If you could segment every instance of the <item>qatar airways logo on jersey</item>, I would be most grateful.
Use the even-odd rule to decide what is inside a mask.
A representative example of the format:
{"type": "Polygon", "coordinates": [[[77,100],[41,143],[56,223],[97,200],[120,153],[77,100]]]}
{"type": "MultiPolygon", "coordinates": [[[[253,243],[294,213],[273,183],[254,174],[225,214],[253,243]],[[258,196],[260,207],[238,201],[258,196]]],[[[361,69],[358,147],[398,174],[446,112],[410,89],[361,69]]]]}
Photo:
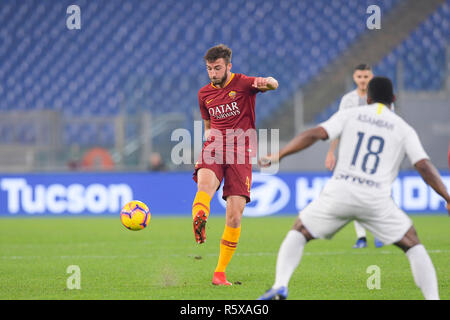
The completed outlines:
{"type": "Polygon", "coordinates": [[[228,104],[224,104],[212,107],[211,106],[208,110],[209,114],[216,119],[221,119],[226,118],[232,116],[236,116],[240,114],[240,111],[236,101],[235,103],[235,101],[228,104]]]}

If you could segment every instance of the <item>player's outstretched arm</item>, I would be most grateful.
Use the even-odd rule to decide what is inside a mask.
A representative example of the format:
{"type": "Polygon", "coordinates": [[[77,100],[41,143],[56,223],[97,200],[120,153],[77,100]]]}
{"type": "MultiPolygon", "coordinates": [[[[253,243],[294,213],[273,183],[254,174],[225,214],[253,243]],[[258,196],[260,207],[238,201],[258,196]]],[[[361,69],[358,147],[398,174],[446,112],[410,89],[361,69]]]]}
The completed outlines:
{"type": "Polygon", "coordinates": [[[280,150],[278,154],[269,155],[261,158],[258,164],[262,167],[266,167],[270,166],[270,164],[278,162],[283,158],[291,154],[298,152],[307,148],[312,145],[319,140],[324,140],[328,139],[328,134],[324,128],[320,126],[307,130],[299,134],[290,141],[285,147],[280,150]]]}
{"type": "Polygon", "coordinates": [[[420,174],[425,182],[430,186],[440,195],[443,197],[447,204],[448,213],[450,216],[450,197],[442,180],[438,171],[429,159],[423,159],[419,161],[414,164],[416,169],[420,174]]]}
{"type": "Polygon", "coordinates": [[[336,162],[335,151],[339,142],[339,140],[338,138],[332,141],[331,141],[329,149],[326,156],[325,165],[327,169],[331,171],[334,169],[336,162]]]}
{"type": "Polygon", "coordinates": [[[275,78],[271,77],[256,77],[252,86],[262,91],[276,90],[278,87],[278,82],[275,78]]]}

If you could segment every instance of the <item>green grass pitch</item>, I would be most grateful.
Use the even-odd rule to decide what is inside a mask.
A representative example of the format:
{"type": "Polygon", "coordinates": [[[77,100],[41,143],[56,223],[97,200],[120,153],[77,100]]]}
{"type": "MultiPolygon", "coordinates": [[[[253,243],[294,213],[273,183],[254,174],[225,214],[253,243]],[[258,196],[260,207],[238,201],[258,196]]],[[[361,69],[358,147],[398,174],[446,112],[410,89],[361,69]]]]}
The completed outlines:
{"type": "MultiPolygon", "coordinates": [[[[227,269],[227,279],[235,284],[230,287],[215,287],[210,282],[217,262],[220,238],[224,227],[224,217],[210,217],[207,226],[207,242],[201,245],[195,244],[190,218],[178,217],[165,218],[153,216],[149,228],[133,233],[122,226],[119,218],[74,218],[70,217],[12,218],[0,218],[0,299],[146,299],[169,300],[254,300],[273,284],[276,256],[282,240],[294,221],[295,216],[279,216],[243,219],[241,238],[236,253],[227,269]],[[67,289],[67,280],[72,274],[66,271],[71,264],[80,267],[80,289],[67,289]]],[[[331,240],[314,240],[306,246],[302,260],[291,280],[289,290],[289,299],[364,299],[424,299],[421,293],[414,283],[407,258],[400,249],[391,245],[376,249],[373,244],[373,237],[369,235],[369,247],[365,249],[351,249],[355,239],[354,224],[350,223],[331,240]],[[373,264],[380,268],[380,289],[368,290],[367,279],[372,275],[365,271],[373,264]]],[[[411,216],[422,242],[428,250],[437,271],[441,299],[450,299],[450,275],[448,271],[450,258],[449,216],[411,216]]]]}

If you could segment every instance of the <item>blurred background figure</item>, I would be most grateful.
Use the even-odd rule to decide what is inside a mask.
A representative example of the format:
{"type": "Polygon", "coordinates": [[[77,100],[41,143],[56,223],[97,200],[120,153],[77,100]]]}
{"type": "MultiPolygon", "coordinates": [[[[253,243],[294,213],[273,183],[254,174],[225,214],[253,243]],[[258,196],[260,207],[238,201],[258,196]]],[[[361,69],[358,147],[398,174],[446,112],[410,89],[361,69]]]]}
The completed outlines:
{"type": "Polygon", "coordinates": [[[167,169],[163,159],[162,158],[160,153],[156,152],[152,152],[149,158],[149,162],[148,169],[150,171],[166,171],[167,169]]]}
{"type": "Polygon", "coordinates": [[[80,169],[81,165],[81,155],[80,146],[77,144],[73,144],[70,148],[70,152],[69,157],[67,162],[67,166],[70,171],[76,171],[80,169]]]}

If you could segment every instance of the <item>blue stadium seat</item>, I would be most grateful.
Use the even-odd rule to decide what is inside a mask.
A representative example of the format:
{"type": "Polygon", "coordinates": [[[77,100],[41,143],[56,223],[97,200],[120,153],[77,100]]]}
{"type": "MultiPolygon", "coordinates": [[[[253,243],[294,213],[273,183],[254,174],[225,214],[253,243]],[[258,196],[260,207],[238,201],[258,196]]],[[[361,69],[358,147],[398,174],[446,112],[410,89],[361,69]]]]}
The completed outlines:
{"type": "MultiPolygon", "coordinates": [[[[359,18],[370,4],[378,4],[384,14],[402,0],[322,0],[312,1],[288,0],[210,1],[206,0],[162,1],[116,0],[76,1],[81,8],[82,30],[68,30],[65,25],[65,10],[74,2],[69,0],[27,1],[3,0],[0,6],[0,44],[0,111],[46,109],[59,110],[67,117],[79,115],[114,115],[120,112],[123,103],[132,112],[142,109],[149,110],[156,115],[172,111],[183,112],[191,118],[197,108],[197,90],[208,82],[202,57],[208,48],[220,42],[228,44],[233,50],[233,71],[254,75],[272,75],[280,81],[280,88],[276,95],[266,94],[258,98],[257,122],[268,116],[278,107],[344,51],[366,30],[364,20],[359,18]]],[[[376,73],[390,72],[399,59],[403,59],[408,72],[405,87],[417,90],[436,90],[442,83],[442,66],[445,56],[442,50],[448,42],[450,9],[449,1],[434,14],[401,46],[376,66],[376,73]],[[428,49],[418,45],[420,40],[429,45],[428,49]]],[[[89,135],[96,133],[92,128],[67,128],[64,141],[90,143],[89,135]]],[[[105,130],[105,141],[111,137],[110,128],[105,130]]]]}

